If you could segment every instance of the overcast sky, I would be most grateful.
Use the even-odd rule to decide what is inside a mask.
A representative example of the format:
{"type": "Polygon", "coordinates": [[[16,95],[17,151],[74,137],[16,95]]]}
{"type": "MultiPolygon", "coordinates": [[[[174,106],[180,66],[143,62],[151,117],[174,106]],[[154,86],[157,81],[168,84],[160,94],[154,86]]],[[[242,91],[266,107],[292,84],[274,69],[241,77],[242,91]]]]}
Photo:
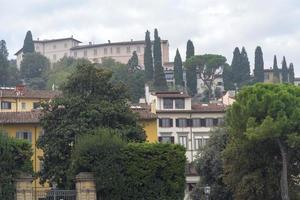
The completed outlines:
{"type": "Polygon", "coordinates": [[[293,62],[295,67],[296,75],[300,75],[300,0],[27,0],[24,1],[10,0],[0,0],[1,4],[0,11],[0,39],[6,40],[11,59],[14,53],[22,46],[26,31],[31,30],[34,38],[49,39],[73,36],[84,43],[91,41],[95,43],[102,43],[111,40],[112,42],[144,39],[144,33],[148,29],[153,33],[153,28],[158,28],[161,38],[169,40],[170,48],[170,61],[174,60],[174,52],[178,47],[183,58],[185,57],[186,40],[191,39],[195,46],[196,54],[212,53],[225,55],[229,63],[231,63],[233,49],[237,46],[246,48],[252,68],[254,61],[254,50],[257,45],[262,46],[266,68],[272,67],[273,55],[277,54],[277,59],[281,64],[282,56],[286,56],[287,62],[293,62]]]}

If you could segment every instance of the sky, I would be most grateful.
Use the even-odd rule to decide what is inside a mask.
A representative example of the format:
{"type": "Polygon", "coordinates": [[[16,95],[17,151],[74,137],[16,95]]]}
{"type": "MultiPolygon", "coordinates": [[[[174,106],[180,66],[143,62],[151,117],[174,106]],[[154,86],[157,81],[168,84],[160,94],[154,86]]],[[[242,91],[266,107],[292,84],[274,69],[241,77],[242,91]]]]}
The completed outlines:
{"type": "Polygon", "coordinates": [[[24,1],[14,0],[0,0],[0,23],[0,39],[5,39],[11,58],[15,58],[14,53],[22,47],[24,38],[27,30],[31,30],[34,39],[51,39],[72,36],[86,44],[90,41],[96,43],[113,42],[135,40],[143,40],[146,30],[150,30],[153,39],[154,28],[158,28],[160,38],[169,40],[170,50],[170,61],[174,60],[175,50],[178,49],[185,60],[186,43],[189,38],[193,41],[196,55],[208,53],[225,55],[230,65],[233,51],[235,47],[246,48],[252,70],[254,63],[254,52],[257,45],[261,46],[264,54],[265,68],[272,67],[273,57],[276,53],[279,66],[284,55],[288,63],[293,62],[296,75],[300,76],[300,0],[28,0],[24,1]]]}

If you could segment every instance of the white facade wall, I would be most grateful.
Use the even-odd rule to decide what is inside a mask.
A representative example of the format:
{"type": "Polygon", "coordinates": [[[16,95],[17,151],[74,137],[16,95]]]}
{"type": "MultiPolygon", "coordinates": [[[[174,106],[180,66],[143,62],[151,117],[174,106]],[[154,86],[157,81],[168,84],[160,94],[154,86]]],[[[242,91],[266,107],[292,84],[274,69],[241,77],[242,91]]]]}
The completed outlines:
{"type": "MultiPolygon", "coordinates": [[[[222,90],[220,91],[224,91],[224,86],[223,79],[222,77],[218,77],[213,81],[213,87],[212,85],[213,92],[216,88],[217,87],[218,87],[222,90]]],[[[197,93],[200,94],[204,92],[206,89],[207,91],[207,88],[202,80],[198,77],[197,80],[197,93]]]]}

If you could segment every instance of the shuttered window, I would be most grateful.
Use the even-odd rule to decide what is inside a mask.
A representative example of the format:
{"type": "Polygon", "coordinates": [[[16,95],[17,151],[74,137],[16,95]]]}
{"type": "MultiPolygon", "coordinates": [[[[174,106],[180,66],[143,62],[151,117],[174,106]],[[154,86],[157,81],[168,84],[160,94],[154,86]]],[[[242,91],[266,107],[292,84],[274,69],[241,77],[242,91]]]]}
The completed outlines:
{"type": "Polygon", "coordinates": [[[16,132],[16,138],[18,139],[22,139],[27,140],[31,142],[32,140],[32,133],[29,131],[20,131],[16,132]]]}

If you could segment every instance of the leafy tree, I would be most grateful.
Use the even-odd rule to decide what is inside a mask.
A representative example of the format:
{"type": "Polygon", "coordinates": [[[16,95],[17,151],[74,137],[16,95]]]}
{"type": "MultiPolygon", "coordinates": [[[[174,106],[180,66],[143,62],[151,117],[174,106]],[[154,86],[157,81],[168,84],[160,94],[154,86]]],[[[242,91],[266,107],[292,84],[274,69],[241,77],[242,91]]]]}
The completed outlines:
{"type": "Polygon", "coordinates": [[[187,60],[185,64],[187,68],[192,67],[196,67],[197,71],[198,71],[199,77],[203,82],[207,88],[208,90],[208,99],[211,99],[214,95],[212,91],[212,89],[213,83],[216,78],[216,76],[220,74],[221,70],[224,66],[226,62],[226,58],[220,55],[210,54],[206,54],[204,55],[199,55],[191,57],[187,60]]]}
{"type": "MultiPolygon", "coordinates": [[[[185,63],[186,77],[186,84],[190,95],[194,96],[197,92],[197,75],[196,66],[191,66],[187,67],[185,63]]],[[[191,40],[188,40],[187,44],[186,53],[186,62],[190,57],[194,56],[194,46],[191,40]]]]}
{"type": "Polygon", "coordinates": [[[200,189],[208,185],[211,187],[211,191],[210,198],[213,199],[224,199],[228,200],[233,199],[231,193],[228,189],[223,181],[224,174],[223,167],[222,152],[225,148],[228,141],[228,135],[224,129],[218,129],[213,131],[211,136],[208,142],[204,148],[200,149],[199,156],[196,161],[197,170],[200,176],[200,181],[194,190],[191,195],[193,200],[198,200],[205,199],[204,195],[202,195],[204,189],[200,189]]]}
{"type": "Polygon", "coordinates": [[[294,68],[293,63],[290,63],[289,68],[289,82],[293,84],[294,84],[295,75],[294,72],[294,68]]]}
{"type": "Polygon", "coordinates": [[[32,153],[31,146],[28,142],[12,138],[5,136],[1,130],[0,135],[0,199],[14,199],[15,189],[15,179],[22,173],[33,173],[32,168],[32,164],[31,159],[32,153]]]}
{"type": "Polygon", "coordinates": [[[258,46],[255,51],[255,59],[254,74],[254,78],[255,82],[264,82],[264,65],[263,54],[262,50],[260,46],[258,46]]]}
{"type": "Polygon", "coordinates": [[[17,67],[16,60],[12,59],[10,60],[9,61],[8,76],[7,85],[10,86],[16,86],[16,85],[21,83],[20,71],[19,71],[17,67]]]}
{"type": "Polygon", "coordinates": [[[131,70],[132,71],[137,70],[135,69],[140,69],[140,67],[138,63],[138,57],[136,51],[134,51],[132,56],[129,60],[127,64],[131,70]]]}
{"type": "Polygon", "coordinates": [[[244,89],[238,95],[237,100],[227,112],[227,124],[231,136],[230,141],[225,150],[225,166],[226,182],[230,187],[233,192],[236,199],[279,199],[276,191],[280,191],[282,200],[289,200],[289,185],[295,185],[299,178],[295,178],[299,175],[300,166],[299,161],[300,138],[298,122],[300,119],[300,88],[293,85],[265,84],[258,84],[244,89]]]}
{"type": "Polygon", "coordinates": [[[158,33],[157,29],[155,29],[154,34],[154,47],[153,51],[154,65],[154,82],[153,84],[156,90],[161,90],[163,91],[168,89],[168,88],[165,76],[164,71],[162,64],[161,44],[161,40],[159,36],[158,37],[158,33]]]}
{"type": "Polygon", "coordinates": [[[234,90],[235,88],[233,78],[233,74],[231,66],[227,64],[225,64],[223,69],[222,76],[224,84],[224,89],[227,90],[234,90]]]}
{"type": "Polygon", "coordinates": [[[274,79],[274,83],[280,83],[280,71],[278,67],[276,55],[274,55],[273,66],[273,74],[274,78],[272,79],[274,79]]]}
{"type": "Polygon", "coordinates": [[[20,73],[21,71],[21,76],[29,86],[35,89],[45,89],[47,80],[47,73],[50,68],[50,63],[48,59],[44,56],[38,53],[27,53],[23,56],[23,60],[21,62],[20,73]]]}
{"type": "Polygon", "coordinates": [[[179,199],[183,199],[185,184],[184,170],[186,161],[184,148],[178,145],[168,144],[131,143],[127,144],[118,137],[116,131],[113,135],[110,131],[104,130],[99,130],[93,135],[83,136],[75,146],[75,150],[73,156],[73,173],[76,174],[82,170],[92,172],[95,174],[98,197],[105,200],[116,199],[124,200],[139,199],[145,199],[145,197],[150,200],[163,199],[168,200],[179,199]]]}
{"type": "Polygon", "coordinates": [[[145,34],[145,43],[144,58],[145,76],[147,82],[152,81],[153,81],[154,72],[153,68],[153,64],[152,47],[152,43],[150,37],[150,32],[147,30],[145,34]]]}
{"type": "Polygon", "coordinates": [[[5,85],[7,84],[8,73],[9,67],[8,56],[8,52],[6,46],[6,42],[3,40],[1,40],[0,43],[0,74],[0,85],[4,86],[5,85]]]}
{"type": "Polygon", "coordinates": [[[174,59],[174,71],[175,85],[182,86],[184,86],[183,76],[182,61],[178,48],[176,51],[176,55],[174,59]]]}
{"type": "Polygon", "coordinates": [[[285,56],[283,57],[282,66],[282,82],[285,83],[289,82],[288,79],[289,72],[286,61],[285,56]]]}
{"type": "Polygon", "coordinates": [[[31,31],[27,31],[24,41],[23,48],[22,50],[24,54],[29,53],[34,53],[35,51],[34,45],[32,37],[32,35],[31,31]]]}
{"type": "Polygon", "coordinates": [[[128,99],[125,90],[124,86],[111,83],[111,79],[112,73],[103,69],[98,69],[93,64],[81,65],[77,66],[76,71],[70,75],[66,83],[61,87],[62,95],[54,99],[50,103],[43,106],[45,114],[41,120],[41,124],[44,128],[45,134],[38,139],[38,147],[42,149],[44,153],[43,162],[44,160],[44,167],[40,174],[41,182],[49,181],[58,183],[58,188],[63,188],[67,187],[67,172],[70,167],[71,160],[70,159],[73,147],[80,135],[84,135],[89,133],[93,130],[101,127],[106,128],[117,129],[123,139],[131,141],[145,141],[145,136],[144,131],[138,124],[136,120],[136,116],[130,109],[127,103],[128,99]]]}
{"type": "Polygon", "coordinates": [[[241,60],[240,77],[242,78],[240,83],[240,87],[244,85],[248,85],[249,84],[251,80],[250,79],[250,64],[248,58],[247,53],[244,47],[243,46],[241,53],[241,60]]]}

